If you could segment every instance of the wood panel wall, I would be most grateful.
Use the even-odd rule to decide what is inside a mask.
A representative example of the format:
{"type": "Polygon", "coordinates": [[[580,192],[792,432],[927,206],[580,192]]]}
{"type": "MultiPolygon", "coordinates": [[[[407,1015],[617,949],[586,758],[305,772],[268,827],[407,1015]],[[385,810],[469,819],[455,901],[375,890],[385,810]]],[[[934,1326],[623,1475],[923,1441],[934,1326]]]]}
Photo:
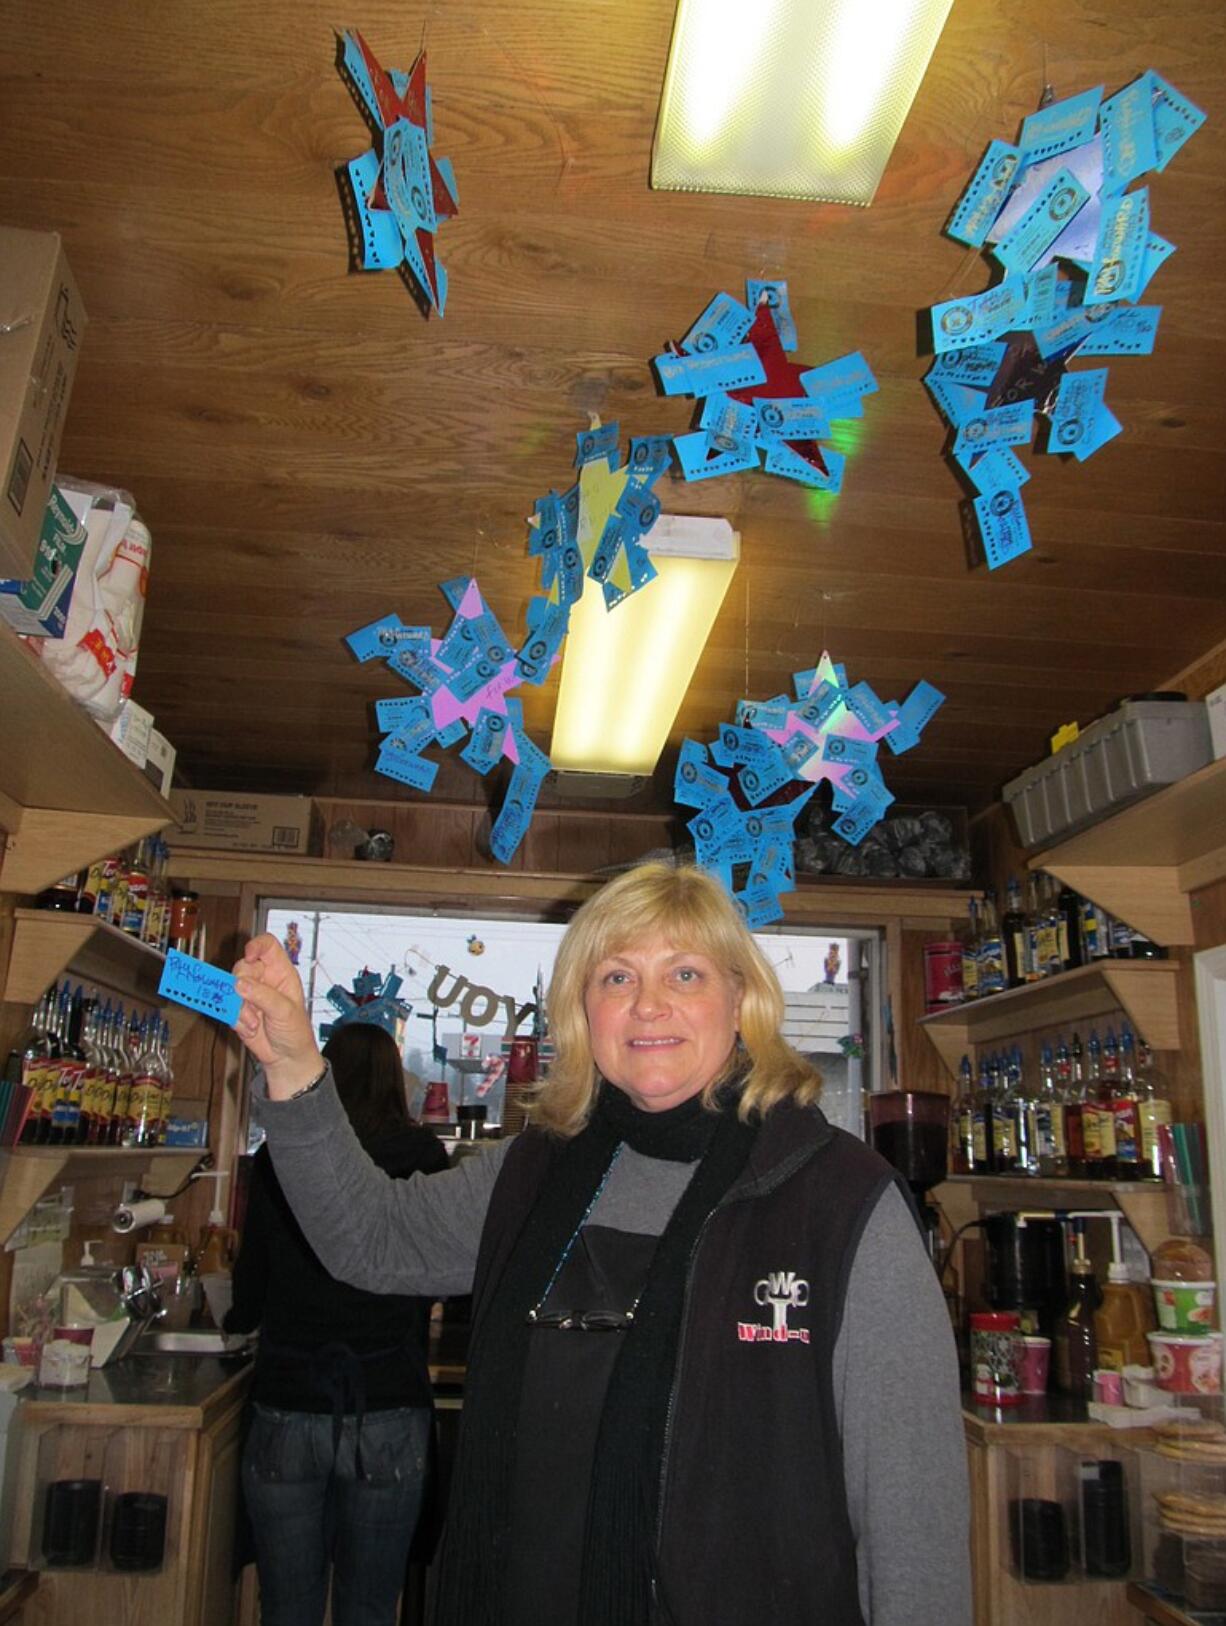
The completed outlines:
{"type": "Polygon", "coordinates": [[[925,931],[903,930],[899,936],[900,960],[900,1004],[896,1035],[899,1063],[899,1087],[906,1090],[924,1090],[952,1094],[955,1087],[937,1052],[924,1031],[916,1026],[917,1019],[925,1013],[924,947],[929,943],[949,940],[952,934],[946,929],[925,931]]]}
{"type": "Polygon", "coordinates": [[[671,813],[653,813],[539,809],[510,864],[503,866],[489,856],[489,838],[493,820],[486,806],[421,801],[347,800],[318,798],[326,832],[349,821],[364,830],[385,829],[394,837],[394,861],[440,869],[461,868],[548,874],[598,874],[613,866],[638,862],[654,849],[671,848],[679,820],[671,813]]]}
{"type": "MultiPolygon", "coordinates": [[[[585,7],[556,0],[365,1],[360,16],[314,0],[209,5],[0,0],[0,218],[62,235],[90,317],[64,440],[64,467],[129,487],[154,532],[153,569],[136,696],[159,716],[196,783],[354,793],[371,768],[370,699],[388,691],[386,673],[350,660],[343,635],[393,608],[408,622],[445,622],[438,581],[474,568],[510,635],[521,629],[538,570],[524,550],[524,518],[538,495],[568,480],[576,433],[594,410],[633,433],[681,433],[691,409],[657,394],[648,359],[686,331],[717,289],[742,290],[745,276],[787,275],[805,362],[862,350],[882,386],[847,434],[848,479],[837,500],[758,473],[666,488],[666,509],[729,516],[743,535],[743,561],[674,732],[708,736],[740,695],[776,693],[825,646],[888,696],[926,676],[950,697],[917,749],[890,766],[891,787],[913,799],[983,799],[1040,753],[1060,710],[1091,717],[1122,692],[1146,686],[1223,638],[1222,299],[1226,262],[1220,191],[1226,104],[1226,23],[1214,0],[957,0],[872,208],[651,191],[649,159],[676,0],[585,7]],[[1036,455],[1025,495],[1035,548],[997,573],[967,559],[942,423],[920,384],[916,311],[987,283],[988,267],[941,230],[988,140],[1012,135],[1043,93],[1120,86],[1151,64],[1211,114],[1206,125],[1154,183],[1154,227],[1179,246],[1153,286],[1164,313],[1156,355],[1112,362],[1109,395],[1124,432],[1084,467],[1036,455]],[[335,68],[335,29],[356,23],[385,62],[404,67],[426,39],[439,150],[455,159],[462,211],[438,236],[451,281],[446,321],[422,322],[396,276],[352,274],[334,172],[368,144],[366,128],[335,68]]],[[[529,727],[547,738],[554,684],[523,690],[529,727]]]]}

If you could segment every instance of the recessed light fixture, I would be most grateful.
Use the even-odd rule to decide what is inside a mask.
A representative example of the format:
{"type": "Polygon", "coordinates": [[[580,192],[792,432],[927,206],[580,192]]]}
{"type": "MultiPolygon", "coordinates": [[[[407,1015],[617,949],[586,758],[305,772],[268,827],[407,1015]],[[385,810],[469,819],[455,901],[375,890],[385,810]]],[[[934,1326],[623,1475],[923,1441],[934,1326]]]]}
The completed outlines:
{"type": "Polygon", "coordinates": [[[950,0],[679,0],[652,157],[651,182],[653,188],[780,197],[864,205],[870,204],[951,8],[950,0]]]}
{"type": "Polygon", "coordinates": [[[608,611],[600,585],[587,579],[582,597],[572,608],[565,648],[550,753],[553,768],[561,772],[649,776],[655,767],[740,558],[740,538],[726,519],[662,515],[642,540],[658,573],[655,580],[608,611]]]}

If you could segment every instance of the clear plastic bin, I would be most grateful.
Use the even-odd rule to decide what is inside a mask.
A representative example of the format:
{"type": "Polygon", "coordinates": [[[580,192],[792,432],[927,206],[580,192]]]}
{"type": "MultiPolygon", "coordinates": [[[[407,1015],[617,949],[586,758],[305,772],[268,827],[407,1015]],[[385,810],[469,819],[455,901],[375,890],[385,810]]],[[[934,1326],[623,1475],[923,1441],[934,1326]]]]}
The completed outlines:
{"type": "MultiPolygon", "coordinates": [[[[1192,1435],[1186,1455],[1170,1455],[1172,1441],[1158,1439],[1140,1453],[1141,1497],[1143,1512],[1143,1565],[1146,1582],[1197,1611],[1226,1611],[1226,1432],[1214,1436],[1192,1435]]],[[[1193,1424],[1220,1422],[1222,1406],[1220,1397],[1181,1407],[1193,1424]]]]}
{"type": "Polygon", "coordinates": [[[108,1569],[136,1576],[158,1572],[177,1557],[183,1513],[182,1496],[190,1437],[184,1430],[82,1427],[70,1424],[48,1428],[39,1440],[35,1500],[25,1567],[36,1569],[108,1569]]]}
{"type": "Polygon", "coordinates": [[[1058,1447],[1040,1451],[1011,1451],[1008,1456],[1004,1543],[1014,1576],[1026,1584],[1073,1584],[1125,1579],[1137,1570],[1142,1549],[1139,1511],[1138,1470],[1134,1452],[1124,1448],[1094,1455],[1058,1447]]]}
{"type": "Polygon", "coordinates": [[[1198,770],[1212,760],[1212,744],[1205,702],[1128,701],[1081,732],[1077,740],[1006,784],[1001,795],[1012,811],[1021,843],[1028,848],[1037,848],[1094,823],[1125,806],[1198,770]]]}

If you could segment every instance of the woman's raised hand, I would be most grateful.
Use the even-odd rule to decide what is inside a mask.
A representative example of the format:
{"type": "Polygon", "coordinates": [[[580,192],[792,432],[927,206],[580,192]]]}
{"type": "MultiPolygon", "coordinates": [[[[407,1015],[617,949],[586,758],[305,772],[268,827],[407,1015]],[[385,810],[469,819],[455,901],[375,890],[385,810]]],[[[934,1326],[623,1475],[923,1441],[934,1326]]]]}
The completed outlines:
{"type": "Polygon", "coordinates": [[[282,944],[267,932],[247,941],[242,959],[234,965],[238,993],[243,1002],[234,1029],[253,1057],[263,1065],[271,1099],[284,1099],[311,1084],[325,1070],[305,1002],[301,981],[282,944]]]}

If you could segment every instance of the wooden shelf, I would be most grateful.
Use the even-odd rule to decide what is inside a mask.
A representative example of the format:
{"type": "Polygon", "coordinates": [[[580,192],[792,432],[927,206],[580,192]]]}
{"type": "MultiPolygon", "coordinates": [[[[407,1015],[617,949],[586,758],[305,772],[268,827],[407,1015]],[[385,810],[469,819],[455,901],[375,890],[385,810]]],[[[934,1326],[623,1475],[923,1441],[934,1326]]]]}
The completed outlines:
{"type": "Polygon", "coordinates": [[[1144,1622],[1154,1626],[1205,1626],[1205,1622],[1222,1620],[1221,1614],[1188,1611],[1183,1605],[1152,1589],[1151,1584],[1134,1581],[1128,1583],[1126,1591],[1127,1601],[1137,1613],[1137,1626],[1144,1622]]]}
{"type": "Polygon", "coordinates": [[[173,822],[173,811],[154,786],[114,744],[7,627],[0,627],[0,792],[0,822],[9,834],[0,877],[2,889],[30,896],[62,876],[173,822]]]}
{"type": "Polygon", "coordinates": [[[933,1198],[960,1221],[965,1216],[967,1199],[981,1211],[1052,1210],[1066,1212],[1072,1210],[1120,1210],[1149,1252],[1176,1230],[1178,1217],[1172,1213],[1173,1198],[1169,1187],[1157,1182],[1110,1182],[1079,1179],[1046,1179],[1017,1176],[951,1175],[933,1190],[933,1198]]]}
{"type": "Polygon", "coordinates": [[[163,1148],[20,1146],[0,1151],[0,1244],[7,1242],[34,1204],[55,1186],[74,1185],[88,1179],[135,1179],[173,1190],[204,1153],[202,1148],[163,1148]]]}
{"type": "Polygon", "coordinates": [[[1226,876],[1226,761],[1225,757],[1031,858],[1028,867],[1047,871],[1156,941],[1167,945],[1191,945],[1195,940],[1189,893],[1226,876]]]}
{"type": "Polygon", "coordinates": [[[10,1622],[21,1622],[22,1604],[37,1591],[39,1584],[39,1572],[20,1569],[9,1569],[0,1576],[0,1626],[10,1622]]]}
{"type": "MultiPolygon", "coordinates": [[[[0,890],[29,897],[64,876],[173,822],[173,810],[151,783],[8,628],[0,629],[0,828],[7,833],[0,859],[0,890]]],[[[1,998],[8,1005],[32,1004],[69,966],[78,978],[148,1004],[157,1004],[164,955],[92,916],[19,908],[13,911],[7,973],[0,962],[1,998]]],[[[18,1147],[0,1151],[0,1239],[7,1241],[34,1203],[53,1186],[100,1178],[139,1178],[171,1190],[201,1155],[197,1149],[18,1147]]]]}
{"type": "Polygon", "coordinates": [[[993,1043],[1042,1028],[1054,1028],[1123,1010],[1154,1050],[1180,1049],[1176,988],[1179,965],[1173,961],[1103,961],[922,1018],[918,1025],[926,1032],[952,1076],[956,1077],[962,1056],[978,1045],[993,1043]]]}
{"type": "Polygon", "coordinates": [[[14,912],[14,936],[4,1000],[32,1004],[70,964],[77,979],[99,983],[117,992],[147,1003],[157,1003],[159,983],[166,958],[161,952],[93,916],[18,907],[14,912]]]}
{"type": "MultiPolygon", "coordinates": [[[[603,884],[590,875],[542,873],[502,868],[491,862],[488,868],[462,867],[447,870],[444,890],[437,867],[171,846],[167,872],[176,883],[206,890],[250,886],[261,896],[330,901],[369,898],[384,903],[410,901],[416,906],[437,905],[448,909],[504,907],[527,903],[563,907],[580,904],[603,884]]],[[[812,877],[781,897],[787,922],[817,919],[848,924],[875,923],[901,916],[905,928],[941,929],[964,918],[970,890],[930,881],[907,886],[897,882],[841,884],[838,880],[812,877]]]]}

